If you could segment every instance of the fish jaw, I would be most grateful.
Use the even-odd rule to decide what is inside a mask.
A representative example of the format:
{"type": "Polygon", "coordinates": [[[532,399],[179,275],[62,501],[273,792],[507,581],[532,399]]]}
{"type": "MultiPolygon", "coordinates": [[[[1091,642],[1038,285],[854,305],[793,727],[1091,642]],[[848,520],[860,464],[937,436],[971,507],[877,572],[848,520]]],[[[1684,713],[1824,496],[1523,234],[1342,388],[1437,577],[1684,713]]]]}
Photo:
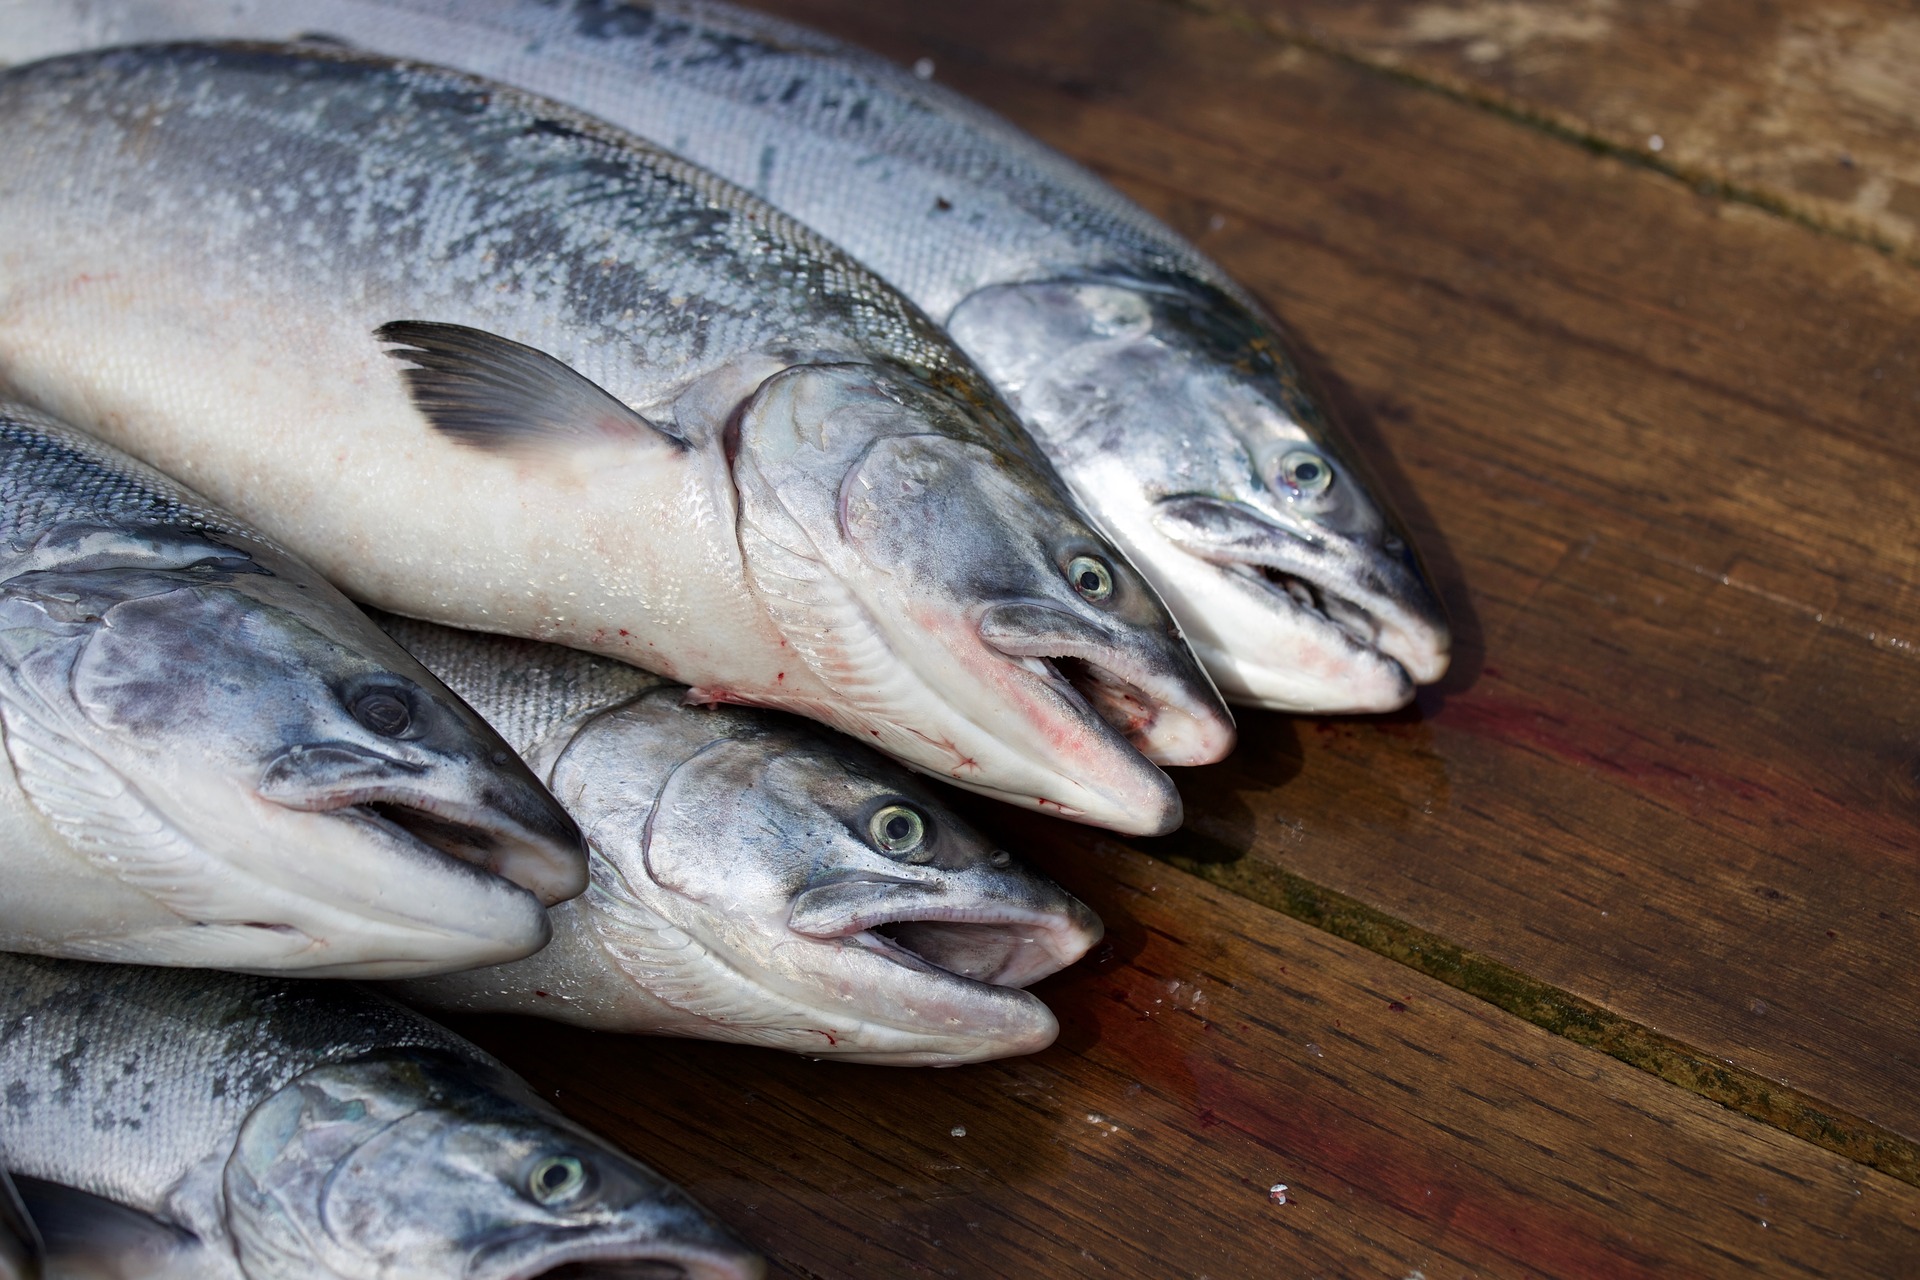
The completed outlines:
{"type": "MultiPolygon", "coordinates": [[[[913,959],[895,962],[991,986],[1025,988],[1081,959],[1103,936],[1104,926],[1088,907],[1048,884],[1049,893],[1035,893],[1035,885],[1022,885],[1028,892],[1011,896],[995,877],[976,873],[948,876],[933,884],[891,877],[852,877],[815,885],[797,896],[786,923],[793,932],[813,939],[854,939],[893,958],[902,951],[913,959]]],[[[1010,864],[1011,855],[995,852],[1001,869],[1010,864]]]]}
{"type": "Polygon", "coordinates": [[[1095,518],[1158,588],[1230,702],[1305,712],[1386,711],[1407,703],[1415,685],[1437,681],[1446,669],[1450,646],[1448,623],[1400,527],[1372,495],[1333,427],[1306,393],[1271,324],[1240,300],[1199,282],[1089,278],[992,287],[971,295],[950,316],[950,331],[1014,405],[1095,518]],[[1307,461],[1312,479],[1302,484],[1296,466],[1307,461]]]}
{"type": "Polygon", "coordinates": [[[257,787],[261,798],[289,809],[334,816],[384,837],[386,843],[429,850],[520,886],[546,907],[576,896],[586,888],[585,847],[577,827],[528,772],[523,784],[490,759],[486,768],[462,768],[463,762],[405,758],[373,753],[353,744],[325,743],[291,747],[269,763],[257,787]]]}
{"type": "Polygon", "coordinates": [[[1208,617],[1213,636],[1236,626],[1241,643],[1210,645],[1225,661],[1235,696],[1277,709],[1323,712],[1386,711],[1406,704],[1415,685],[1436,681],[1448,668],[1449,644],[1444,615],[1413,571],[1357,552],[1351,544],[1261,511],[1251,503],[1196,494],[1165,497],[1153,506],[1152,523],[1161,543],[1149,556],[1180,581],[1183,601],[1208,617]],[[1262,654],[1286,655],[1286,661],[1258,660],[1262,654]],[[1246,643],[1249,634],[1260,634],[1265,644],[1246,643]]]}
{"type": "Polygon", "coordinates": [[[1179,823],[1178,793],[1150,761],[1201,763],[1223,756],[1234,740],[1231,717],[1153,590],[1092,527],[1025,442],[996,449],[975,411],[898,373],[865,364],[791,367],[761,384],[736,419],[733,468],[739,499],[741,549],[750,584],[795,653],[834,697],[805,709],[923,771],[1006,801],[1134,834],[1163,833],[1179,823]],[[979,630],[983,610],[1012,602],[1044,606],[1083,625],[994,641],[979,630]],[[1093,559],[1111,579],[1098,605],[1077,595],[1068,570],[1093,559]]]}
{"type": "Polygon", "coordinates": [[[1230,752],[1234,739],[1232,720],[1222,718],[1211,680],[1196,669],[1168,671],[1158,654],[1129,643],[1130,637],[1046,604],[1006,603],[987,607],[977,626],[987,646],[1034,671],[1057,689],[1068,685],[1088,706],[1156,765],[1187,766],[1216,762],[1230,752]]]}

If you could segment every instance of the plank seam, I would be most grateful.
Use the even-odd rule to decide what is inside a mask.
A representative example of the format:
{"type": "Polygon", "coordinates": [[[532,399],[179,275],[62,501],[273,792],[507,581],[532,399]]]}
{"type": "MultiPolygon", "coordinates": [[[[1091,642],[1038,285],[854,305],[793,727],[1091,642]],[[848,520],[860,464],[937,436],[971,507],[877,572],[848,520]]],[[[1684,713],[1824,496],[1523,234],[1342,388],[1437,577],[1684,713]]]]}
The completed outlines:
{"type": "Polygon", "coordinates": [[[1256,35],[1496,116],[1603,157],[1633,165],[1679,183],[1700,196],[1747,206],[1814,232],[1868,248],[1908,267],[1920,267],[1920,253],[1904,253],[1897,244],[1863,224],[1826,218],[1798,206],[1792,199],[1763,188],[1738,183],[1706,168],[1681,164],[1638,145],[1618,141],[1544,109],[1470,81],[1377,60],[1274,15],[1256,14],[1220,0],[1156,0],[1172,9],[1226,24],[1241,32],[1256,35]]]}
{"type": "Polygon", "coordinates": [[[1137,842],[1134,848],[1245,899],[1403,965],[1566,1040],[1596,1050],[1630,1066],[1792,1136],[1911,1185],[1920,1187],[1920,1145],[1805,1093],[1724,1060],[1366,904],[1262,860],[1214,861],[1137,842]]]}

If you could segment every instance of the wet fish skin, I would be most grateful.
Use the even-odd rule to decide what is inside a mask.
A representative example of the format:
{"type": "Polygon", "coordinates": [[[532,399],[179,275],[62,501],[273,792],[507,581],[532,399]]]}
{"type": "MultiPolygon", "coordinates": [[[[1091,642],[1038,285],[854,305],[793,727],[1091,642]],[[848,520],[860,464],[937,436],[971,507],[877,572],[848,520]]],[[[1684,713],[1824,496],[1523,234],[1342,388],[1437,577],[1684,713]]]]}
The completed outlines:
{"type": "Polygon", "coordinates": [[[210,1280],[367,1280],[523,1280],[572,1262],[579,1276],[627,1276],[643,1260],[688,1280],[749,1280],[762,1274],[762,1262],[677,1187],[558,1114],[501,1065],[458,1037],[381,997],[350,986],[0,956],[0,1008],[6,1009],[0,1075],[13,1086],[0,1131],[13,1172],[98,1195],[193,1233],[199,1274],[210,1280]]]}
{"type": "Polygon", "coordinates": [[[925,771],[1001,798],[1126,831],[1162,832],[1179,821],[1178,793],[1151,764],[1215,760],[1231,746],[1231,718],[1153,591],[1094,530],[989,387],[923,315],[824,242],[738,190],[567,109],[456,74],[312,50],[131,49],[17,68],[0,83],[0,380],[198,486],[298,549],[359,598],[421,617],[577,644],[676,676],[714,700],[778,706],[830,722],[925,771]],[[1009,601],[1045,607],[987,639],[984,614],[1009,601]]]}
{"type": "Polygon", "coordinates": [[[0,947],[93,959],[397,977],[518,958],[546,941],[543,905],[579,893],[586,879],[578,828],[494,731],[305,564],[149,468],[34,411],[0,404],[0,879],[0,947]]]}
{"type": "Polygon", "coordinates": [[[604,1030],[730,1040],[854,1062],[945,1066],[1038,1051],[1058,1034],[1052,1012],[1022,988],[1078,959],[1101,937],[1101,923],[1087,907],[983,838],[904,771],[872,752],[792,718],[761,710],[686,706],[681,687],[588,653],[378,615],[382,626],[496,726],[565,802],[590,838],[592,884],[585,896],[552,909],[554,942],[520,963],[404,983],[395,989],[419,1007],[532,1014],[604,1030]],[[909,847],[884,848],[871,829],[880,814],[905,808],[926,834],[909,847]]]}
{"type": "Polygon", "coordinates": [[[1305,712],[1391,710],[1446,670],[1450,643],[1446,619],[1403,530],[1375,498],[1361,458],[1304,384],[1278,324],[1195,248],[1089,172],[965,99],[881,59],[795,24],[708,0],[97,0],[14,0],[22,14],[0,48],[31,56],[109,39],[321,33],[362,47],[454,65],[561,99],[664,144],[767,199],[847,249],[941,322],[1013,404],[1100,524],[1161,592],[1229,701],[1305,712]],[[1306,486],[1291,481],[1290,457],[1322,469],[1306,486]],[[1205,521],[1193,522],[1195,501],[1211,504],[1205,521]]]}

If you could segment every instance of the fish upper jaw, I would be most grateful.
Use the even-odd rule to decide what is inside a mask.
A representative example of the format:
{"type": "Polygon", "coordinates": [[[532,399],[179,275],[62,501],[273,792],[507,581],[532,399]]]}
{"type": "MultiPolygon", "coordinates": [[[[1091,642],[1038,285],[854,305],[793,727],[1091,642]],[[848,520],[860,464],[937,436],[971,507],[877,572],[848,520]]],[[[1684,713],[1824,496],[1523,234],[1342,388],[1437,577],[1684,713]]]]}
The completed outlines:
{"type": "Polygon", "coordinates": [[[257,790],[262,799],[296,810],[334,815],[376,829],[395,841],[479,868],[529,891],[546,907],[579,895],[587,884],[586,845],[576,824],[536,780],[513,759],[492,761],[493,769],[463,768],[437,763],[425,765],[373,755],[346,743],[290,747],[268,764],[257,790]]]}
{"type": "Polygon", "coordinates": [[[1163,497],[1152,508],[1153,529],[1165,539],[1163,551],[1139,550],[1178,601],[1177,612],[1194,619],[1195,641],[1230,700],[1309,713],[1389,711],[1411,700],[1414,686],[1439,680],[1450,660],[1450,634],[1444,613],[1414,566],[1380,549],[1320,529],[1294,530],[1248,503],[1196,494],[1163,497]]]}

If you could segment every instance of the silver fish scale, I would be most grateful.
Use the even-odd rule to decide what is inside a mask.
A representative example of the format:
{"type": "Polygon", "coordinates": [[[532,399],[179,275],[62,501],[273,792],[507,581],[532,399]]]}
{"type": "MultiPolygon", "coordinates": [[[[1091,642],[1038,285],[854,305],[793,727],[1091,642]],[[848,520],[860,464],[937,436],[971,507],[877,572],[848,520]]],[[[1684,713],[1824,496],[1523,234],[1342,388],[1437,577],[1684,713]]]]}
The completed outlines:
{"type": "Polygon", "coordinates": [[[492,725],[523,756],[578,718],[625,702],[670,682],[622,663],[556,645],[478,634],[376,612],[372,614],[377,623],[492,725]]]}
{"type": "Polygon", "coordinates": [[[143,234],[202,253],[211,270],[256,297],[287,289],[331,292],[352,309],[386,308],[391,319],[456,319],[550,351],[636,408],[660,406],[701,375],[751,350],[894,361],[986,408],[983,433],[999,446],[1022,438],[980,376],[923,314],[839,250],[733,185],[566,108],[453,72],[313,50],[291,55],[265,46],[187,46],[126,49],[39,64],[0,77],[0,114],[17,136],[37,139],[16,181],[57,183],[74,191],[74,218],[137,216],[143,234]],[[295,251],[260,253],[262,243],[295,251]]]}
{"type": "Polygon", "coordinates": [[[477,1048],[398,1005],[350,985],[315,981],[292,983],[230,974],[100,965],[0,954],[0,1145],[9,1169],[139,1205],[159,1205],[182,1176],[209,1156],[232,1147],[239,1127],[254,1106],[310,1068],[386,1048],[424,1047],[489,1061],[477,1048]]]}
{"type": "Polygon", "coordinates": [[[8,405],[0,408],[0,538],[19,547],[53,525],[74,522],[113,526],[160,525],[187,528],[272,547],[260,534],[232,521],[159,472],[31,410],[8,405]]]}
{"type": "MultiPolygon", "coordinates": [[[[672,2],[648,5],[620,0],[563,0],[551,6],[518,5],[508,19],[535,58],[554,40],[604,41],[621,49],[601,67],[629,73],[627,83],[568,96],[589,103],[615,93],[645,102],[650,135],[700,155],[703,163],[781,208],[807,210],[812,222],[836,228],[840,245],[939,318],[979,286],[1109,271],[1195,278],[1252,305],[1225,273],[1139,206],[991,112],[886,60],[778,19],[725,5],[672,2]]],[[[396,8],[450,18],[463,12],[454,0],[398,0],[396,8]]],[[[592,64],[575,64],[575,75],[594,79],[592,64]]]]}

